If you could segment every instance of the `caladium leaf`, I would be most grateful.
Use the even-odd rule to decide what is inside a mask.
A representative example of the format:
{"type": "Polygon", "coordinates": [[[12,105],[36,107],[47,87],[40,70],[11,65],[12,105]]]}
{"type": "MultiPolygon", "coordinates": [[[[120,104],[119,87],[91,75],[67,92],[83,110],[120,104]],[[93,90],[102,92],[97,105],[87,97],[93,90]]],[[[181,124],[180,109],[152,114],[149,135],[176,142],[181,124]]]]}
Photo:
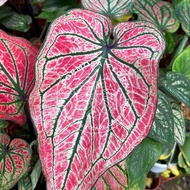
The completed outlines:
{"type": "Polygon", "coordinates": [[[85,9],[91,10],[96,12],[101,13],[109,17],[115,18],[118,17],[122,16],[128,13],[130,10],[134,2],[134,0],[106,0],[108,1],[102,0],[81,0],[81,2],[85,9]]]}
{"type": "Polygon", "coordinates": [[[1,6],[6,3],[7,0],[0,0],[0,6],[1,6]]]}
{"type": "Polygon", "coordinates": [[[127,156],[142,140],[146,136],[150,129],[156,108],[157,96],[157,79],[158,61],[165,47],[165,44],[161,32],[150,23],[144,22],[131,22],[118,24],[115,28],[112,28],[111,21],[102,15],[88,10],[75,9],[58,18],[52,25],[37,59],[36,66],[36,83],[29,99],[31,114],[38,132],[39,149],[42,163],[42,167],[47,178],[47,187],[50,189],[90,189],[101,175],[109,168],[125,159],[127,156]]]}
{"type": "Polygon", "coordinates": [[[174,97],[179,101],[184,103],[187,107],[190,107],[190,81],[186,76],[181,73],[175,72],[167,72],[165,78],[166,79],[162,81],[163,87],[174,97]]]}
{"type": "Polygon", "coordinates": [[[10,138],[9,136],[5,134],[1,134],[0,149],[0,170],[2,174],[2,183],[0,188],[1,190],[5,190],[9,189],[15,185],[18,181],[25,173],[27,170],[30,163],[31,155],[31,150],[28,143],[21,139],[13,139],[10,143],[10,138]]]}
{"type": "Polygon", "coordinates": [[[170,103],[172,110],[174,118],[174,135],[175,141],[179,143],[181,145],[183,145],[185,140],[185,134],[186,130],[184,118],[183,113],[180,107],[176,102],[172,100],[171,102],[170,100],[170,103]]]}
{"type": "Polygon", "coordinates": [[[148,136],[153,139],[167,145],[168,147],[172,148],[174,143],[174,120],[172,110],[170,104],[170,103],[167,97],[163,92],[159,91],[158,92],[158,102],[155,117],[153,122],[152,127],[148,136]]]}
{"type": "Polygon", "coordinates": [[[127,179],[126,162],[124,161],[119,164],[115,166],[114,166],[106,171],[104,175],[97,181],[94,187],[94,190],[103,190],[112,189],[123,190],[127,189],[127,179]]]}
{"type": "Polygon", "coordinates": [[[175,8],[176,14],[182,26],[182,28],[187,35],[190,36],[190,1],[188,0],[177,0],[173,1],[175,2],[175,8]]]}
{"type": "Polygon", "coordinates": [[[24,39],[11,36],[7,35],[4,31],[0,31],[0,90],[0,119],[7,120],[11,120],[19,124],[24,124],[26,121],[26,117],[24,111],[24,103],[26,100],[34,85],[34,64],[37,54],[38,50],[30,43],[24,39]]]}
{"type": "Polygon", "coordinates": [[[132,8],[132,9],[138,16],[138,20],[143,20],[147,21],[152,22],[158,26],[161,30],[165,30],[171,33],[175,32],[179,27],[180,24],[175,14],[175,12],[171,4],[168,2],[156,0],[135,0],[135,2],[132,8]]]}

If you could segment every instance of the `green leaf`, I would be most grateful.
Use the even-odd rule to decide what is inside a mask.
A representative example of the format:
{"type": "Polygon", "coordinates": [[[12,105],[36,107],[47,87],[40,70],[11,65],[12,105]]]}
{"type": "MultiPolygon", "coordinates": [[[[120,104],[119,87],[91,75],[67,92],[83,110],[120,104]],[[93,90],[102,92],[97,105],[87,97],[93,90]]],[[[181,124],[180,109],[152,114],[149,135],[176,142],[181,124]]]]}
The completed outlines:
{"type": "Polygon", "coordinates": [[[187,107],[190,107],[190,80],[185,76],[181,73],[175,72],[168,72],[167,74],[166,72],[165,80],[162,81],[163,87],[174,97],[179,101],[184,103],[187,107]]]}
{"type": "Polygon", "coordinates": [[[18,190],[31,190],[32,189],[32,185],[31,180],[29,174],[29,172],[26,172],[22,178],[18,181],[18,190]]]}
{"type": "Polygon", "coordinates": [[[166,47],[166,53],[170,53],[169,54],[173,52],[175,46],[175,42],[172,35],[168,32],[165,32],[166,47]]]}
{"type": "Polygon", "coordinates": [[[35,189],[36,186],[40,177],[42,170],[42,168],[41,163],[39,158],[35,166],[34,167],[33,171],[32,171],[31,175],[32,189],[35,189]]]}
{"type": "Polygon", "coordinates": [[[0,188],[2,185],[2,174],[0,170],[0,188]]]}
{"type": "Polygon", "coordinates": [[[182,28],[187,35],[190,36],[190,1],[188,0],[176,0],[174,1],[175,3],[175,8],[176,14],[180,22],[181,22],[182,28]]]}
{"type": "Polygon", "coordinates": [[[128,179],[129,187],[131,187],[138,183],[143,179],[144,179],[147,174],[156,161],[158,160],[161,153],[161,147],[160,143],[148,138],[146,139],[144,139],[141,144],[137,146],[127,158],[126,160],[127,164],[128,179]]]}
{"type": "Polygon", "coordinates": [[[52,12],[42,11],[44,12],[42,12],[37,16],[36,17],[36,18],[47,19],[48,21],[52,20],[56,18],[56,14],[52,12]]]}
{"type": "Polygon", "coordinates": [[[0,20],[1,25],[2,24],[9,29],[16,30],[23,32],[27,32],[30,28],[30,25],[32,21],[31,17],[28,15],[19,14],[14,12],[11,17],[3,18],[5,19],[0,20]]]}
{"type": "Polygon", "coordinates": [[[77,0],[53,0],[55,1],[50,0],[46,0],[45,2],[44,0],[44,4],[43,11],[51,12],[58,11],[61,9],[61,10],[64,9],[66,10],[77,7],[77,0]]]}
{"type": "Polygon", "coordinates": [[[4,18],[12,16],[13,12],[10,7],[3,6],[1,7],[0,8],[0,20],[4,18]]]}
{"type": "Polygon", "coordinates": [[[144,190],[146,186],[146,180],[147,176],[142,177],[141,179],[137,184],[137,185],[139,189],[137,190],[144,190]]]}
{"type": "Polygon", "coordinates": [[[170,148],[172,148],[174,143],[174,121],[171,107],[167,97],[163,92],[159,91],[158,92],[158,100],[156,114],[153,122],[152,127],[148,135],[148,137],[167,145],[170,148]]]}
{"type": "Polygon", "coordinates": [[[171,147],[168,147],[167,144],[161,143],[162,149],[162,154],[160,156],[159,160],[165,160],[171,155],[172,151],[171,147]]]}
{"type": "Polygon", "coordinates": [[[35,189],[36,184],[38,181],[38,175],[34,176],[34,179],[31,179],[31,174],[33,169],[34,171],[35,166],[37,163],[39,159],[39,156],[36,151],[37,141],[35,140],[30,143],[30,148],[32,151],[32,157],[30,163],[30,164],[27,171],[24,175],[18,182],[18,190],[28,190],[35,189]],[[33,180],[35,180],[36,181],[34,185],[33,180]]]}
{"type": "Polygon", "coordinates": [[[190,167],[190,133],[187,133],[186,136],[185,141],[183,146],[180,146],[179,144],[180,149],[185,160],[188,166],[190,167]]]}
{"type": "Polygon", "coordinates": [[[147,21],[152,22],[159,28],[162,30],[165,30],[171,33],[176,32],[179,27],[180,24],[175,14],[175,12],[171,4],[168,2],[156,0],[136,0],[134,5],[132,9],[138,16],[138,20],[143,20],[147,21]]]}
{"type": "Polygon", "coordinates": [[[183,145],[185,140],[185,133],[186,129],[185,124],[183,113],[180,107],[176,102],[172,100],[171,102],[170,102],[174,118],[174,135],[175,141],[181,145],[183,145]]]}
{"type": "Polygon", "coordinates": [[[188,46],[175,60],[172,67],[172,71],[175,72],[179,72],[183,74],[188,78],[190,79],[190,46],[188,46]]]}
{"type": "Polygon", "coordinates": [[[180,167],[185,169],[186,173],[190,174],[190,168],[187,164],[184,157],[183,156],[183,155],[180,151],[178,158],[178,164],[180,167]]]}
{"type": "Polygon", "coordinates": [[[6,128],[8,126],[8,122],[4,120],[0,120],[0,129],[6,128]]]}

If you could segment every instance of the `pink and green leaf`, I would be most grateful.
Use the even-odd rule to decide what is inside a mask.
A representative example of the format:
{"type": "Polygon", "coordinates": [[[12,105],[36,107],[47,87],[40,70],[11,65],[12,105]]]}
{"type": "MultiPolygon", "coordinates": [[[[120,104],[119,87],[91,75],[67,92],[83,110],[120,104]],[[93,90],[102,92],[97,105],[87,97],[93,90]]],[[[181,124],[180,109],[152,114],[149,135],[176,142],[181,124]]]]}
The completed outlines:
{"type": "Polygon", "coordinates": [[[0,0],[0,6],[1,6],[6,3],[7,0],[0,0]]]}
{"type": "Polygon", "coordinates": [[[5,134],[0,134],[0,169],[2,177],[2,183],[0,187],[1,190],[5,190],[9,189],[15,185],[23,175],[27,172],[31,157],[31,151],[28,143],[21,139],[14,139],[11,141],[9,136],[5,134]]]}
{"type": "Polygon", "coordinates": [[[47,185],[48,189],[91,189],[97,180],[105,171],[126,158],[129,153],[143,140],[148,133],[152,124],[156,108],[157,98],[157,82],[158,62],[163,52],[165,45],[162,34],[153,24],[145,22],[133,22],[122,23],[113,28],[109,19],[100,14],[85,10],[75,9],[67,13],[59,18],[52,24],[43,46],[38,56],[36,64],[36,83],[29,99],[31,114],[37,130],[38,134],[39,149],[43,168],[47,179],[47,185]]]}
{"type": "Polygon", "coordinates": [[[173,1],[175,2],[175,8],[176,14],[182,26],[182,28],[189,37],[190,35],[190,1],[188,0],[177,0],[173,1]]]}
{"type": "Polygon", "coordinates": [[[103,190],[112,189],[123,190],[127,189],[127,178],[126,163],[127,162],[123,161],[119,164],[114,166],[106,171],[104,175],[99,178],[94,187],[94,190],[103,190]]]}
{"type": "Polygon", "coordinates": [[[136,13],[138,16],[138,20],[142,20],[151,22],[153,23],[162,30],[165,30],[171,33],[175,32],[179,27],[180,24],[177,18],[174,10],[171,4],[168,2],[156,0],[135,0],[135,2],[132,9],[134,13],[136,13]]]}
{"type": "Polygon", "coordinates": [[[8,35],[4,32],[0,30],[0,79],[1,77],[0,86],[0,119],[7,120],[11,120],[19,124],[23,124],[26,122],[26,118],[24,110],[24,105],[27,100],[28,96],[32,89],[34,85],[34,63],[38,52],[36,48],[30,43],[24,39],[8,35]]]}
{"type": "Polygon", "coordinates": [[[101,13],[109,17],[110,17],[114,18],[122,16],[128,13],[130,10],[134,2],[134,0],[82,0],[81,2],[85,9],[87,9],[96,12],[101,13]]]}

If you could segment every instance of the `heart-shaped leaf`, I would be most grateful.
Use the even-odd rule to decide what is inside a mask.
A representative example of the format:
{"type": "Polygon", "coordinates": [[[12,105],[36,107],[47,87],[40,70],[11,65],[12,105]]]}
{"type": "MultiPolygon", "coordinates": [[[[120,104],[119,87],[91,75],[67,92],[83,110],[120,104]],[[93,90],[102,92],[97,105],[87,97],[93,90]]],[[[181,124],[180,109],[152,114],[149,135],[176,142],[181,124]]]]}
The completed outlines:
{"type": "Polygon", "coordinates": [[[49,189],[90,189],[96,181],[108,168],[125,159],[130,152],[139,144],[149,131],[154,117],[154,113],[156,109],[157,95],[157,79],[158,61],[165,47],[165,43],[159,30],[154,27],[151,23],[143,22],[131,22],[118,24],[115,28],[112,28],[111,21],[102,15],[87,10],[75,9],[58,18],[52,25],[37,59],[36,66],[36,81],[34,89],[31,94],[29,99],[31,114],[38,132],[39,147],[43,169],[47,179],[47,185],[49,189]]]}
{"type": "Polygon", "coordinates": [[[0,119],[7,120],[11,120],[17,123],[22,124],[26,123],[26,117],[24,111],[24,101],[26,101],[34,85],[34,63],[38,52],[36,48],[30,43],[24,39],[7,35],[6,33],[0,30],[0,79],[1,77],[0,84],[0,119]]]}
{"type": "Polygon", "coordinates": [[[135,0],[135,1],[134,5],[132,9],[138,16],[138,20],[143,20],[147,21],[152,22],[158,26],[161,30],[165,30],[171,33],[175,32],[179,27],[180,24],[175,14],[175,12],[171,4],[168,2],[156,0],[135,0]]]}
{"type": "Polygon", "coordinates": [[[94,187],[94,190],[105,190],[110,189],[125,190],[127,186],[127,179],[126,162],[124,161],[119,164],[115,166],[114,166],[106,171],[104,175],[97,181],[94,187]]]}
{"type": "Polygon", "coordinates": [[[115,18],[118,17],[122,16],[128,13],[130,10],[134,2],[134,0],[100,0],[82,0],[81,2],[85,9],[91,10],[96,12],[101,13],[109,17],[115,18]]]}
{"type": "Polygon", "coordinates": [[[14,186],[23,175],[24,175],[28,168],[30,162],[31,156],[31,151],[28,143],[21,139],[13,139],[10,143],[10,138],[9,136],[5,134],[1,134],[0,137],[0,170],[2,174],[2,183],[0,189],[3,190],[7,190],[14,186]]]}
{"type": "Polygon", "coordinates": [[[167,97],[163,92],[159,91],[158,92],[158,101],[157,105],[156,114],[153,122],[152,127],[148,136],[153,139],[167,145],[168,147],[172,148],[174,144],[174,120],[172,110],[170,104],[170,103],[167,97]]]}
{"type": "Polygon", "coordinates": [[[188,0],[176,0],[174,1],[175,3],[175,8],[176,14],[182,26],[182,28],[189,37],[190,35],[190,15],[189,17],[190,13],[190,1],[188,0]]]}
{"type": "Polygon", "coordinates": [[[190,80],[185,76],[181,73],[175,72],[167,72],[165,78],[166,79],[162,81],[163,86],[173,97],[177,98],[178,101],[182,102],[188,107],[190,107],[190,80]]]}

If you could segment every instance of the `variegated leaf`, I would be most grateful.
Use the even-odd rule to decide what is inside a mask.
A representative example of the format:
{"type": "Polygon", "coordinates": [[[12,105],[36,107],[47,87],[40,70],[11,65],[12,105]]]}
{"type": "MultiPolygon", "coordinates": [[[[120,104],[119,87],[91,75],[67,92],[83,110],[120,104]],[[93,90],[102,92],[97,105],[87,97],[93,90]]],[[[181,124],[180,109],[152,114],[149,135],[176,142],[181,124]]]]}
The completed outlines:
{"type": "Polygon", "coordinates": [[[167,97],[163,92],[159,91],[158,92],[158,100],[156,112],[152,126],[152,127],[148,136],[149,137],[155,140],[167,145],[170,149],[172,149],[174,142],[174,120],[170,103],[167,97]]]}
{"type": "Polygon", "coordinates": [[[180,102],[183,102],[186,106],[190,108],[190,81],[186,76],[181,73],[177,72],[167,72],[165,78],[166,79],[162,81],[163,86],[173,97],[178,98],[176,99],[180,102]]]}
{"type": "Polygon", "coordinates": [[[1,6],[6,3],[7,0],[0,0],[0,6],[1,6]]]}
{"type": "Polygon", "coordinates": [[[82,0],[81,2],[85,9],[88,9],[96,12],[101,13],[109,17],[111,17],[113,18],[122,16],[126,14],[130,11],[132,4],[133,6],[134,0],[82,0]]]}
{"type": "Polygon", "coordinates": [[[18,181],[27,171],[28,167],[30,163],[31,155],[31,151],[28,143],[21,139],[13,139],[10,143],[10,138],[9,136],[5,134],[1,134],[0,151],[0,169],[2,176],[2,183],[0,187],[1,190],[7,190],[14,186],[18,181]]]}
{"type": "Polygon", "coordinates": [[[28,96],[32,89],[34,85],[34,63],[38,52],[36,48],[30,43],[24,39],[7,35],[6,33],[0,30],[0,119],[7,120],[11,120],[17,123],[22,124],[26,123],[26,117],[24,111],[24,105],[27,100],[28,96]]]}
{"type": "Polygon", "coordinates": [[[115,166],[114,166],[106,171],[104,175],[99,179],[98,180],[95,185],[93,190],[105,190],[109,189],[118,190],[123,190],[127,189],[127,179],[126,162],[124,161],[119,164],[115,166]]]}
{"type": "Polygon", "coordinates": [[[176,14],[182,26],[182,28],[189,37],[190,35],[190,1],[188,0],[177,0],[173,1],[175,2],[175,8],[176,14]]]}
{"type": "Polygon", "coordinates": [[[157,95],[157,79],[158,61],[165,47],[165,44],[161,33],[151,23],[143,22],[131,22],[118,24],[115,28],[112,28],[111,21],[100,14],[85,10],[76,9],[66,13],[55,21],[50,28],[49,33],[37,59],[36,66],[36,81],[34,89],[31,94],[29,99],[31,114],[38,132],[39,150],[41,155],[42,167],[47,178],[47,185],[48,189],[60,189],[71,190],[78,189],[87,190],[91,188],[99,177],[109,168],[126,158],[129,153],[139,144],[149,131],[154,117],[154,113],[156,109],[157,95]]]}
{"type": "Polygon", "coordinates": [[[174,101],[170,101],[171,106],[174,118],[174,135],[175,141],[181,145],[183,145],[185,140],[185,136],[186,130],[184,118],[183,113],[179,105],[174,101]]]}
{"type": "Polygon", "coordinates": [[[171,4],[168,2],[156,0],[135,0],[135,1],[134,5],[132,9],[138,16],[138,20],[143,20],[147,21],[152,22],[156,25],[162,30],[165,30],[171,33],[175,32],[179,27],[180,24],[175,14],[175,12],[171,4]]]}

